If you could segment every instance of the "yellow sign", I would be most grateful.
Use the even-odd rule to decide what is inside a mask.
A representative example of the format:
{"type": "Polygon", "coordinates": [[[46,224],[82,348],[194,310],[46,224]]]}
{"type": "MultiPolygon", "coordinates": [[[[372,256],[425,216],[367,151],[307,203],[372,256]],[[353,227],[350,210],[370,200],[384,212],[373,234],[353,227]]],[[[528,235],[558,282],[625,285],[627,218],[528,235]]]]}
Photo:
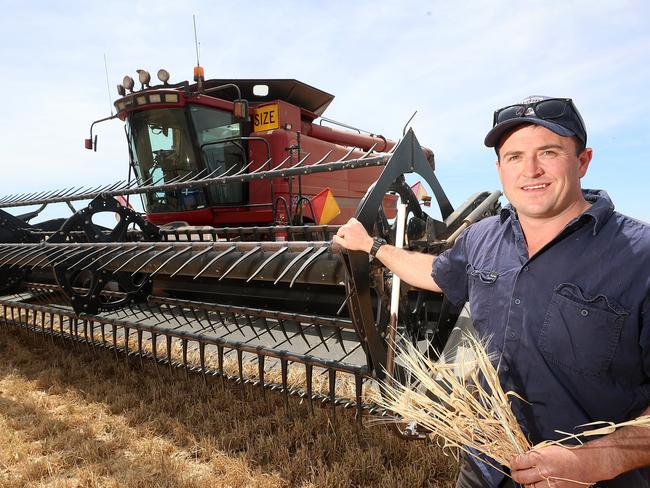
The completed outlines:
{"type": "Polygon", "coordinates": [[[279,104],[273,104],[271,105],[265,105],[254,109],[254,132],[276,129],[279,128],[279,104]]]}

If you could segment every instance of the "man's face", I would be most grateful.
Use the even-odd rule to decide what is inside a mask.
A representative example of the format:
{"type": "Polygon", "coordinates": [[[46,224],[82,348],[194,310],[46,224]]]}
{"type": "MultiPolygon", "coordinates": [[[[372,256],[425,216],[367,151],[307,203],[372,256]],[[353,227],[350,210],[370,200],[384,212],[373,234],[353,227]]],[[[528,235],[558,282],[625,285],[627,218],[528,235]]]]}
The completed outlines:
{"type": "Polygon", "coordinates": [[[581,213],[584,202],[580,185],[580,178],[585,175],[592,156],[592,150],[588,147],[577,157],[575,143],[572,138],[560,136],[543,127],[535,125],[526,125],[505,136],[499,149],[499,158],[497,168],[506,196],[521,217],[536,219],[554,219],[563,215],[573,217],[581,213]]]}

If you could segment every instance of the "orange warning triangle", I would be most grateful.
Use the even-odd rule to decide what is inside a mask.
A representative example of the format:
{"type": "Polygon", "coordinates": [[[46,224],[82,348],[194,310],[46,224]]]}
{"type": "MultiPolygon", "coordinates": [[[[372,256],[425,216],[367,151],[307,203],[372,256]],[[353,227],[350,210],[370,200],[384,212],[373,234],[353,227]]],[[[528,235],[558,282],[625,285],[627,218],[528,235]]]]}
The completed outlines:
{"type": "Polygon", "coordinates": [[[419,201],[423,200],[424,198],[428,196],[426,189],[425,189],[423,184],[419,181],[412,185],[411,188],[417,199],[419,201]]]}
{"type": "MultiPolygon", "coordinates": [[[[311,198],[311,205],[315,215],[316,223],[322,225],[326,225],[336,218],[341,212],[341,210],[330,188],[326,188],[311,198]]],[[[303,214],[308,216],[312,213],[307,208],[303,208],[303,214]]]]}

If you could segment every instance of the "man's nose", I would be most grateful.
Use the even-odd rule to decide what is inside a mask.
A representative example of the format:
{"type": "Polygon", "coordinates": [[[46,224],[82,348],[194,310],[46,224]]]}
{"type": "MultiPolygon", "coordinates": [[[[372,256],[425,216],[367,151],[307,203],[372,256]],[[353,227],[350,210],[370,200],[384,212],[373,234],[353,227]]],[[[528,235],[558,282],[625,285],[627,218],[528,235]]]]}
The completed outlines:
{"type": "Polygon", "coordinates": [[[527,177],[540,177],[543,173],[543,169],[541,164],[539,160],[536,155],[529,155],[524,157],[523,175],[527,177]]]}

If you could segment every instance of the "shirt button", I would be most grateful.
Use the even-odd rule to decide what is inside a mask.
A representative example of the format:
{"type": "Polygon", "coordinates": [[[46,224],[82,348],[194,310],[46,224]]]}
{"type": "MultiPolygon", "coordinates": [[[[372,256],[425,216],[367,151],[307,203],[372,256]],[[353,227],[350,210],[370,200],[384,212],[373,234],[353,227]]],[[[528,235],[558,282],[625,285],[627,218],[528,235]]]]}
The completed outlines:
{"type": "Polygon", "coordinates": [[[523,271],[529,271],[529,267],[527,265],[523,267],[523,271]]]}
{"type": "Polygon", "coordinates": [[[589,311],[587,309],[583,309],[580,311],[581,315],[585,317],[589,315],[589,311]]]}
{"type": "Polygon", "coordinates": [[[508,331],[507,335],[509,339],[516,339],[517,335],[517,333],[515,331],[511,330],[509,331],[508,331]]]}
{"type": "Polygon", "coordinates": [[[506,365],[502,365],[501,369],[502,369],[503,372],[507,372],[509,371],[509,367],[506,365]]]}
{"type": "Polygon", "coordinates": [[[514,301],[515,304],[518,305],[521,303],[521,300],[517,298],[514,301]]]}

